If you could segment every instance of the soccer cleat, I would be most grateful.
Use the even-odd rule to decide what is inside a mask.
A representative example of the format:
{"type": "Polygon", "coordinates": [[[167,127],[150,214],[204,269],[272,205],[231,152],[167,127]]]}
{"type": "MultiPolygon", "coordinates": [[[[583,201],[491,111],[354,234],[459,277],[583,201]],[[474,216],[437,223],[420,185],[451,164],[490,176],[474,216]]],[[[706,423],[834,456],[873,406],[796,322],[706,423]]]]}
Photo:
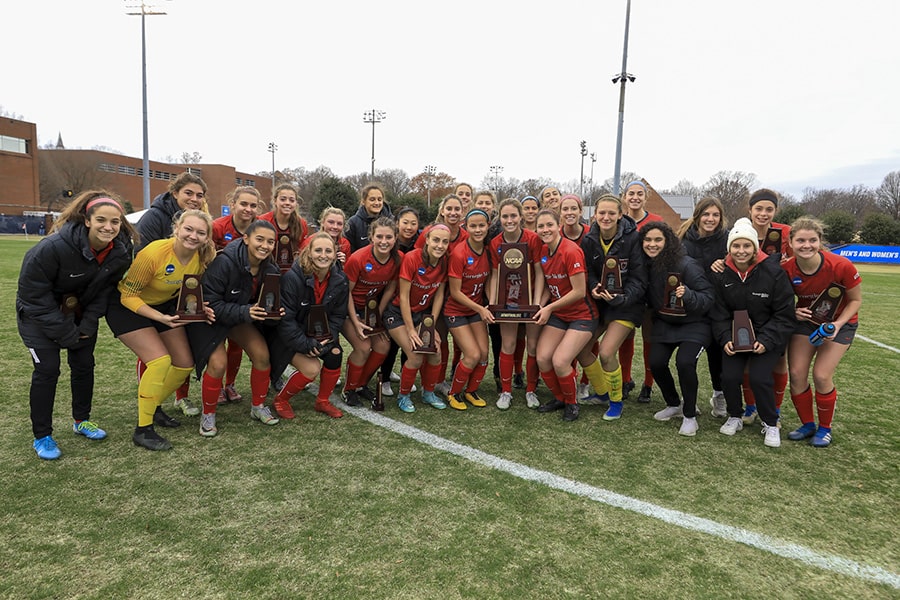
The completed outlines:
{"type": "Polygon", "coordinates": [[[400,394],[397,401],[399,409],[404,412],[408,413],[412,413],[416,410],[414,405],[409,395],[407,394],[400,394]]]}
{"type": "Polygon", "coordinates": [[[364,386],[356,390],[357,395],[366,403],[372,404],[372,403],[376,402],[376,396],[368,387],[364,386]]]}
{"type": "Polygon", "coordinates": [[[422,398],[423,402],[431,406],[436,409],[444,409],[448,406],[439,398],[438,398],[434,391],[429,391],[425,390],[422,394],[422,398]]]}
{"type": "Polygon", "coordinates": [[[447,398],[449,406],[454,409],[459,410],[467,410],[467,405],[456,397],[458,396],[454,394],[449,394],[447,398]]]}
{"type": "Polygon", "coordinates": [[[576,386],[576,396],[579,402],[586,398],[590,396],[590,385],[586,384],[578,383],[576,386]]]}
{"type": "Polygon", "coordinates": [[[38,457],[45,460],[53,460],[57,459],[61,456],[61,452],[53,438],[50,435],[33,440],[33,448],[36,452],[38,457]]]}
{"type": "Polygon", "coordinates": [[[499,396],[496,403],[496,407],[501,410],[506,410],[510,408],[512,398],[512,394],[509,392],[502,392],[499,396]]]}
{"type": "Polygon", "coordinates": [[[831,428],[819,427],[810,442],[811,445],[818,448],[823,448],[829,446],[832,440],[831,428]]]}
{"type": "MultiPolygon", "coordinates": [[[[176,399],[173,404],[174,408],[181,410],[185,416],[195,416],[201,413],[200,407],[188,398],[183,398],[179,399],[176,399]]],[[[221,405],[224,392],[220,391],[219,402],[221,405]]],[[[161,423],[156,423],[161,425],[161,423]]]]}
{"type": "MultiPolygon", "coordinates": [[[[228,399],[226,394],[224,388],[219,390],[217,401],[217,405],[224,405],[228,403],[228,399]]],[[[179,400],[178,402],[177,398],[175,402],[177,408],[179,400]]]]}
{"type": "Polygon", "coordinates": [[[140,446],[152,451],[172,450],[172,444],[167,440],[157,434],[152,426],[142,427],[135,428],[132,440],[135,445],[140,446]]]}
{"type": "Polygon", "coordinates": [[[623,400],[628,398],[629,394],[633,391],[636,385],[634,381],[630,380],[631,381],[624,382],[622,388],[622,396],[623,400]]]}
{"type": "Polygon", "coordinates": [[[562,420],[569,422],[577,420],[579,415],[579,405],[576,403],[567,403],[565,405],[564,412],[562,416],[562,420]]]}
{"type": "Polygon", "coordinates": [[[314,405],[314,410],[315,410],[335,419],[343,417],[343,413],[328,400],[319,400],[317,399],[314,405]]]}
{"type": "Polygon", "coordinates": [[[801,424],[801,426],[793,431],[789,432],[787,436],[789,440],[796,441],[800,441],[814,436],[817,429],[815,422],[801,424]]]}
{"type": "MultiPolygon", "coordinates": [[[[640,392],[637,398],[637,402],[642,403],[649,403],[651,400],[652,387],[650,386],[642,385],[640,392]]],[[[624,392],[623,397],[624,399],[624,392]]]]}
{"type": "Polygon", "coordinates": [[[544,413],[551,412],[564,409],[566,405],[561,401],[555,398],[537,408],[538,412],[544,413]]]}
{"type": "Polygon", "coordinates": [[[73,429],[74,433],[82,435],[92,440],[101,440],[107,437],[107,433],[92,422],[84,419],[83,421],[73,422],[73,429]]]}
{"type": "Polygon", "coordinates": [[[252,406],[250,412],[251,419],[257,420],[266,425],[276,425],[280,420],[272,414],[268,406],[261,404],[252,406]]]}
{"type": "Polygon", "coordinates": [[[748,425],[754,423],[757,418],[757,410],[755,405],[747,405],[743,414],[742,419],[743,424],[748,425]]]}
{"type": "Polygon", "coordinates": [[[683,416],[683,412],[680,404],[676,406],[667,406],[663,409],[659,411],[654,414],[654,419],[658,421],[668,421],[674,417],[683,416]]]}
{"type": "Polygon", "coordinates": [[[475,407],[485,407],[487,404],[485,400],[480,397],[476,391],[474,392],[466,392],[464,395],[465,400],[471,404],[475,407]]]}
{"type": "Polygon", "coordinates": [[[777,426],[773,426],[765,425],[765,436],[764,443],[767,447],[771,447],[776,448],[781,446],[780,430],[777,426]]]}
{"type": "Polygon", "coordinates": [[[273,403],[276,413],[280,418],[289,420],[294,418],[295,414],[288,400],[276,397],[273,403]]]}
{"type": "Polygon", "coordinates": [[[739,417],[729,417],[725,423],[720,427],[720,433],[731,436],[734,435],[738,431],[742,430],[744,425],[742,419],[739,417]]]}
{"type": "Polygon", "coordinates": [[[513,387],[517,389],[525,389],[524,373],[515,373],[513,379],[513,387]]]}
{"type": "Polygon", "coordinates": [[[723,392],[719,391],[714,391],[710,399],[711,413],[712,417],[722,418],[728,416],[726,407],[726,403],[723,392]]]}
{"type": "Polygon", "coordinates": [[[180,427],[181,423],[176,419],[166,414],[159,405],[157,406],[154,413],[153,422],[157,425],[168,428],[175,428],[180,427]]]}
{"type": "Polygon", "coordinates": [[[526,402],[526,406],[531,409],[536,409],[540,406],[540,402],[536,393],[534,392],[526,392],[525,395],[526,402]]]}
{"type": "Polygon", "coordinates": [[[392,396],[394,395],[393,391],[391,387],[391,382],[386,381],[381,384],[381,392],[383,396],[392,396]]]}
{"type": "MultiPolygon", "coordinates": [[[[444,397],[448,396],[450,392],[450,385],[443,381],[436,384],[434,389],[434,393],[440,395],[444,397]]],[[[427,392],[423,391],[423,395],[427,392]]]]}
{"type": "Polygon", "coordinates": [[[681,426],[678,433],[681,435],[691,437],[695,436],[699,428],[699,426],[696,417],[685,417],[682,422],[681,426]]]}
{"type": "Polygon", "coordinates": [[[362,404],[360,396],[356,390],[345,390],[343,397],[344,402],[349,406],[355,407],[357,406],[361,406],[362,404]]]}
{"type": "Polygon", "coordinates": [[[400,375],[393,371],[392,371],[389,376],[389,381],[392,382],[399,382],[400,380],[400,375]]]}
{"type": "Polygon", "coordinates": [[[243,400],[242,395],[238,392],[233,384],[228,384],[224,386],[224,391],[227,401],[233,403],[239,402],[243,400]]]}
{"type": "Polygon", "coordinates": [[[216,413],[202,413],[199,430],[201,436],[206,437],[213,437],[217,435],[216,420],[216,413]]]}
{"type": "Polygon", "coordinates": [[[611,421],[612,420],[616,420],[620,418],[623,410],[623,401],[609,401],[609,407],[603,416],[603,420],[611,421]]]}

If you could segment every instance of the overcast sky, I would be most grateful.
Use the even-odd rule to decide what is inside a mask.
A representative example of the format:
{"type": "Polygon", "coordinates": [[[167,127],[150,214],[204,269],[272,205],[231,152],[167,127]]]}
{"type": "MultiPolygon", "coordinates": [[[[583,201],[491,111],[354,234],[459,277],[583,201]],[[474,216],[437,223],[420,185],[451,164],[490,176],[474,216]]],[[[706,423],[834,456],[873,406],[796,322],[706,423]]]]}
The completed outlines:
{"type": "MultiPolygon", "coordinates": [[[[387,119],[376,126],[376,168],[403,168],[411,177],[430,164],[460,180],[480,183],[493,164],[503,166],[502,177],[578,181],[581,139],[596,156],[594,181],[610,178],[614,169],[619,90],[610,77],[621,71],[626,0],[599,0],[418,2],[407,0],[323,2],[158,0],[152,5],[168,15],[147,17],[150,159],[200,152],[203,162],[227,164],[249,173],[272,169],[268,143],[276,142],[275,168],[327,166],[341,176],[370,170],[372,126],[363,122],[364,110],[385,110],[387,119]]],[[[633,0],[627,70],[638,78],[626,91],[622,171],[636,171],[660,190],[687,178],[699,186],[720,169],[754,172],[760,183],[799,196],[805,187],[877,186],[889,171],[900,169],[900,46],[896,41],[900,4],[894,0],[758,0],[750,3],[715,0],[633,0]]],[[[133,3],[120,0],[19,0],[5,3],[0,98],[2,108],[37,124],[40,143],[54,141],[60,132],[68,148],[106,147],[140,158],[142,151],[140,17],[125,14],[133,3]]]]}

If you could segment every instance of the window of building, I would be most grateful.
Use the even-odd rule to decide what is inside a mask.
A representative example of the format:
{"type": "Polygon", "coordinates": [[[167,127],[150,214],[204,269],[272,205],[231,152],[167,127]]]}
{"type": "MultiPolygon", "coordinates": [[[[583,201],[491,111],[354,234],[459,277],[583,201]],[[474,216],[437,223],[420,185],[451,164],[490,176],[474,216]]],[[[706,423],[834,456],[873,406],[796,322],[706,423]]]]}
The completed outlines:
{"type": "Polygon", "coordinates": [[[28,145],[26,140],[19,138],[8,136],[0,135],[0,150],[4,151],[24,154],[28,154],[28,145]]]}

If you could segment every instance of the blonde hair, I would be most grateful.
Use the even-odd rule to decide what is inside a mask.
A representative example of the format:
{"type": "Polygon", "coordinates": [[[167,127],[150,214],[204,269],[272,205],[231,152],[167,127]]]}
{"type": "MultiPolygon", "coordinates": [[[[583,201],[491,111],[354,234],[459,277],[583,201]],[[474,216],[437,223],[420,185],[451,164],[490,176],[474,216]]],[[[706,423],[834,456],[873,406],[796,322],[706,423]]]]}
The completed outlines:
{"type": "Polygon", "coordinates": [[[182,226],[185,220],[190,217],[198,218],[206,222],[208,234],[205,244],[199,247],[197,251],[199,256],[200,263],[204,269],[210,264],[216,255],[216,251],[213,239],[213,227],[211,215],[201,210],[192,209],[182,211],[173,224],[173,232],[171,237],[175,237],[175,231],[182,226]]]}
{"type": "Polygon", "coordinates": [[[316,270],[311,257],[312,247],[316,240],[323,239],[328,240],[331,244],[334,251],[335,261],[337,256],[337,247],[335,241],[328,233],[319,231],[310,237],[301,251],[297,260],[300,266],[305,273],[311,274],[316,270]]]}

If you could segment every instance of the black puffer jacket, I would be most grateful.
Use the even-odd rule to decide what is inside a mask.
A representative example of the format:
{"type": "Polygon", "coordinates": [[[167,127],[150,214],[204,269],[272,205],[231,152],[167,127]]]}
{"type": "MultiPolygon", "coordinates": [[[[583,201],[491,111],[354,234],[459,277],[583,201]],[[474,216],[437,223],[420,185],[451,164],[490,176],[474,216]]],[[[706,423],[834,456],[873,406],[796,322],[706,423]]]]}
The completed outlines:
{"type": "MultiPolygon", "coordinates": [[[[612,306],[601,300],[596,300],[602,322],[609,322],[615,320],[627,320],[639,327],[643,318],[645,293],[647,284],[646,278],[645,259],[636,224],[627,214],[621,218],[608,255],[618,259],[622,276],[624,302],[612,306]]],[[[592,299],[591,292],[597,285],[602,277],[603,267],[607,255],[604,251],[600,241],[600,226],[594,221],[589,231],[582,239],[581,247],[585,255],[587,270],[587,293],[592,299]]]]}
{"type": "Polygon", "coordinates": [[[319,347],[325,350],[339,343],[339,335],[348,313],[349,283],[346,275],[337,263],[332,267],[326,289],[321,303],[326,309],[332,338],[330,342],[321,343],[306,335],[309,312],[309,307],[316,303],[314,291],[314,275],[305,273],[300,266],[299,261],[295,261],[290,270],[281,277],[281,299],[285,314],[278,326],[280,341],[273,350],[272,361],[272,373],[281,373],[295,353],[306,354],[319,347]]]}
{"type": "MultiPolygon", "coordinates": [[[[240,237],[224,248],[208,266],[202,277],[203,298],[214,311],[216,319],[212,325],[203,322],[187,325],[187,332],[194,360],[197,377],[201,376],[206,367],[210,356],[217,346],[225,340],[230,329],[235,326],[244,323],[253,323],[258,326],[268,342],[274,342],[277,337],[277,320],[269,320],[262,322],[252,320],[250,316],[250,306],[256,303],[256,298],[251,297],[253,286],[253,278],[250,269],[247,246],[240,237]]],[[[267,273],[279,274],[279,268],[270,260],[266,260],[261,266],[259,272],[260,277],[267,273]]]]}
{"type": "Polygon", "coordinates": [[[172,237],[174,219],[182,210],[174,196],[169,191],[154,198],[150,208],[141,218],[136,225],[140,238],[135,252],[139,251],[148,244],[157,240],[172,237]]]}
{"type": "Polygon", "coordinates": [[[665,304],[666,280],[670,271],[654,265],[652,259],[647,259],[648,269],[648,285],[645,303],[652,309],[653,324],[651,330],[651,341],[674,344],[685,342],[694,342],[707,347],[710,343],[709,311],[714,301],[714,292],[713,287],[698,262],[689,256],[683,256],[672,272],[678,272],[686,289],[682,299],[686,314],[679,317],[658,312],[665,304]]]}
{"type": "Polygon", "coordinates": [[[686,232],[682,241],[684,247],[687,255],[694,258],[707,273],[710,272],[710,267],[716,260],[725,258],[727,254],[727,230],[723,229],[709,236],[701,237],[696,229],[692,227],[686,232]]]}
{"type": "Polygon", "coordinates": [[[378,215],[374,216],[369,215],[364,206],[360,206],[357,212],[348,219],[346,229],[344,236],[350,243],[353,252],[369,244],[368,233],[371,223],[376,219],[382,216],[392,218],[392,213],[387,203],[384,203],[382,209],[378,215]]]}
{"type": "Polygon", "coordinates": [[[45,238],[25,254],[19,277],[16,304],[18,330],[26,346],[36,348],[56,347],[71,348],[78,344],[80,336],[96,337],[99,319],[105,315],[109,296],[114,290],[131,263],[133,246],[123,229],[102,264],[98,263],[88,241],[88,231],[82,222],[67,222],[58,232],[45,238]],[[61,310],[64,295],[77,295],[81,316],[74,313],[64,314],[61,310]]]}
{"type": "Polygon", "coordinates": [[[779,255],[767,256],[759,251],[757,259],[744,280],[728,262],[723,273],[711,275],[715,291],[715,301],[711,314],[715,342],[722,348],[731,338],[733,311],[738,310],[748,310],[756,338],[769,351],[783,352],[796,325],[794,295],[789,277],[781,267],[779,255]]]}

